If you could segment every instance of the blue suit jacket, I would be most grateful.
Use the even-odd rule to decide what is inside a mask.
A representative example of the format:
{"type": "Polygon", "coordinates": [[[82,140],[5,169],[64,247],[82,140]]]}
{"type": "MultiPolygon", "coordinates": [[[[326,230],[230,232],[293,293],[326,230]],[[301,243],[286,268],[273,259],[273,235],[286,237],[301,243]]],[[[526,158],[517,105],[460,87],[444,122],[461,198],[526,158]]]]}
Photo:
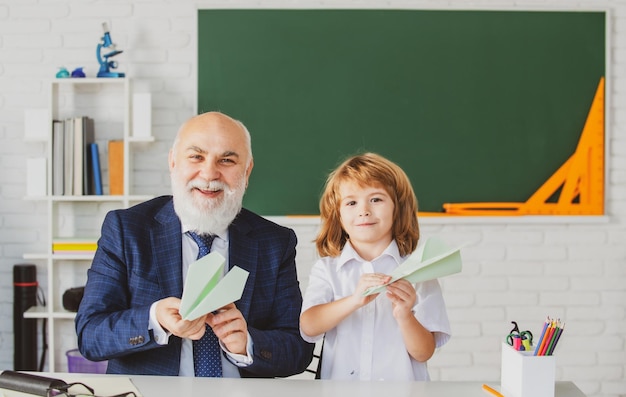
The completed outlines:
{"type": "MultiPolygon", "coordinates": [[[[182,271],[182,245],[181,224],[174,210],[171,196],[162,196],[127,209],[110,211],[104,220],[96,254],[88,274],[88,280],[75,322],[80,352],[90,360],[109,360],[107,373],[167,375],[179,375],[181,339],[172,335],[165,346],[156,343],[148,329],[150,307],[152,303],[166,297],[181,297],[183,288],[182,271]]],[[[302,372],[311,361],[313,346],[302,339],[299,333],[299,317],[302,301],[297,279],[295,263],[296,236],[292,230],[278,225],[243,209],[229,228],[229,262],[250,272],[242,298],[235,304],[246,320],[253,342],[253,364],[240,370],[241,377],[265,377],[288,376],[302,372]]]]}

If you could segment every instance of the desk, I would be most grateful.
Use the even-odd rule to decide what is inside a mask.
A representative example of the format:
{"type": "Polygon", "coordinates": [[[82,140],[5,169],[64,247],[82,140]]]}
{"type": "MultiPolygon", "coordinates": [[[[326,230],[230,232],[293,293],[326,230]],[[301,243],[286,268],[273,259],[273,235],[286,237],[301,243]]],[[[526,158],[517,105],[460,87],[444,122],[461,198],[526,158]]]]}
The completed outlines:
{"type": "MultiPolygon", "coordinates": [[[[102,375],[67,373],[41,374],[37,375],[53,377],[68,382],[82,381],[95,388],[97,394],[106,395],[132,390],[133,384],[143,397],[188,396],[207,396],[262,397],[266,396],[279,397],[347,397],[463,397],[487,397],[492,396],[481,388],[484,382],[454,381],[433,381],[429,382],[407,381],[341,381],[302,379],[243,379],[146,376],[102,375]],[[119,378],[117,384],[114,378],[119,378]]],[[[555,397],[586,397],[572,382],[558,381],[556,385],[555,397]]],[[[28,395],[11,391],[4,391],[5,397],[23,397],[28,395]]],[[[499,389],[499,382],[489,382],[490,386],[499,389]]]]}
{"type": "MultiPolygon", "coordinates": [[[[249,397],[261,397],[265,396],[284,397],[292,396],[301,397],[381,397],[385,396],[404,397],[412,396],[417,397],[486,397],[491,396],[481,388],[484,382],[465,382],[443,381],[421,382],[395,382],[391,381],[373,382],[363,382],[295,379],[221,379],[170,377],[130,376],[131,380],[140,391],[144,397],[170,396],[199,396],[203,395],[249,397]]],[[[571,382],[556,382],[556,390],[555,397],[582,397],[586,396],[571,382]]],[[[499,382],[490,382],[491,387],[499,389],[499,382]]]]}

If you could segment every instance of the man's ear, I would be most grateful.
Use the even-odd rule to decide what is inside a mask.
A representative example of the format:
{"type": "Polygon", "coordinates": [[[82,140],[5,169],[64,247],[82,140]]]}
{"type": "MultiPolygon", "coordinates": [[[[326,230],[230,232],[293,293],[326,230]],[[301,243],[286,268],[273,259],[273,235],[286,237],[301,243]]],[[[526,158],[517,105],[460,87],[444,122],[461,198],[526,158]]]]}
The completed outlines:
{"type": "Polygon", "coordinates": [[[170,149],[168,155],[168,161],[169,171],[171,172],[173,169],[175,165],[175,157],[173,152],[172,149],[170,149]]]}
{"type": "Polygon", "coordinates": [[[250,160],[250,162],[246,170],[246,188],[248,187],[248,183],[251,172],[253,168],[254,164],[253,160],[250,160]]]}

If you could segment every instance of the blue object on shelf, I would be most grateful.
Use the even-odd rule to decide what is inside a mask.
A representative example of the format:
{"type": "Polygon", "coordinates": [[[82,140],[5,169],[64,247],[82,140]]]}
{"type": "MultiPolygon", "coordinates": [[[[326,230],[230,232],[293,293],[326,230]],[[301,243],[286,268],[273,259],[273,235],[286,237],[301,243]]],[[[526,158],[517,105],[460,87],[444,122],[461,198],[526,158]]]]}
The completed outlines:
{"type": "Polygon", "coordinates": [[[97,77],[114,77],[121,78],[125,77],[125,73],[111,71],[111,69],[117,68],[118,64],[117,62],[109,59],[123,52],[122,50],[117,50],[115,45],[112,41],[107,23],[106,22],[102,24],[104,33],[103,37],[101,38],[102,42],[98,44],[96,53],[100,68],[97,74],[97,77]],[[102,53],[103,49],[108,49],[109,53],[102,53]]]}
{"type": "Polygon", "coordinates": [[[75,69],[74,69],[71,74],[71,77],[79,78],[83,78],[86,76],[83,70],[83,67],[79,67],[75,69]]]}
{"type": "Polygon", "coordinates": [[[70,74],[68,70],[64,67],[60,67],[59,71],[56,74],[56,78],[66,78],[70,77],[70,74]]]}

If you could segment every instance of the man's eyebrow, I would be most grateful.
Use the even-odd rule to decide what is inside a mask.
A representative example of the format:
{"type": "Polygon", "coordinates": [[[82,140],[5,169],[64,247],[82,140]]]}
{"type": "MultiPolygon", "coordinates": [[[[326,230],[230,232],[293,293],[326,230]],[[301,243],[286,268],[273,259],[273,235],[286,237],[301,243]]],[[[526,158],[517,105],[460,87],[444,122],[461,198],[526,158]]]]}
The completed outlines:
{"type": "Polygon", "coordinates": [[[239,154],[237,152],[233,151],[225,151],[224,153],[223,151],[222,157],[235,157],[239,158],[239,154]]]}
{"type": "MultiPolygon", "coordinates": [[[[197,153],[206,154],[209,152],[195,145],[191,145],[185,149],[188,151],[192,151],[197,153]]],[[[221,154],[221,157],[233,157],[240,158],[239,154],[235,151],[229,150],[225,151],[221,154]]]]}
{"type": "Polygon", "coordinates": [[[195,145],[192,145],[188,147],[187,146],[186,150],[190,150],[199,153],[206,153],[206,151],[199,147],[195,145]]]}

